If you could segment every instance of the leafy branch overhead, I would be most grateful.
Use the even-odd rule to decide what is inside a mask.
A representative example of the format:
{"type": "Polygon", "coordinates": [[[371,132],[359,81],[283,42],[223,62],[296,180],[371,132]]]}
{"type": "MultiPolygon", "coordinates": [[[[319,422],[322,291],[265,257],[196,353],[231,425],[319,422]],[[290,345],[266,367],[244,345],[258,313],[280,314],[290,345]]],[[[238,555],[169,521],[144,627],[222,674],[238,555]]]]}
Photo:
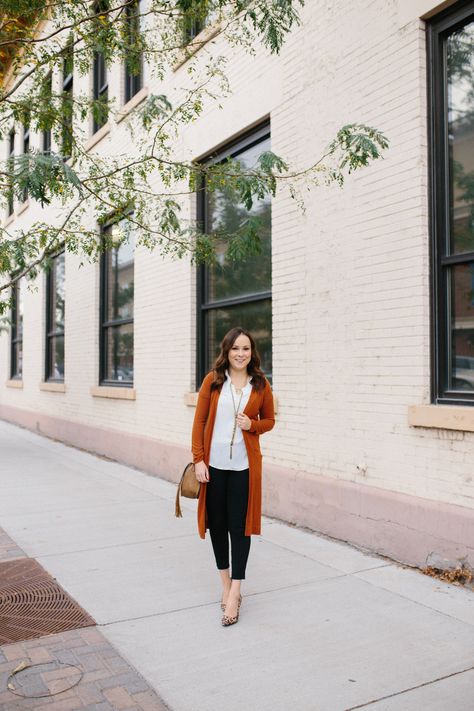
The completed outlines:
{"type": "Polygon", "coordinates": [[[262,252],[261,224],[254,208],[284,190],[301,203],[301,188],[314,185],[343,184],[344,176],[380,157],[389,144],[381,131],[355,122],[340,129],[323,154],[298,167],[267,149],[249,167],[237,159],[195,161],[182,149],[185,131],[214,107],[221,107],[232,90],[225,68],[229,49],[254,54],[261,50],[278,55],[289,33],[298,29],[304,0],[189,0],[137,2],[133,0],[99,0],[95,4],[53,0],[47,4],[39,0],[3,0],[0,16],[0,136],[8,146],[27,128],[34,135],[50,136],[47,150],[39,150],[37,140],[28,152],[10,151],[11,155],[0,164],[0,182],[4,211],[12,211],[28,197],[37,220],[21,232],[10,219],[0,230],[0,313],[7,308],[8,288],[22,276],[33,279],[63,247],[92,261],[109,246],[100,226],[114,217],[123,227],[121,240],[133,229],[136,243],[177,258],[187,256],[195,263],[215,261],[217,246],[226,245],[228,260],[241,260],[262,252]],[[133,111],[123,118],[120,103],[105,90],[89,92],[89,77],[98,61],[105,73],[118,64],[126,67],[132,82],[146,64],[150,86],[168,87],[166,93],[149,93],[133,111]],[[205,235],[188,207],[205,184],[207,193],[225,193],[242,208],[231,232],[217,228],[205,235]],[[92,120],[95,127],[122,120],[130,139],[109,153],[87,146],[92,120]]]}

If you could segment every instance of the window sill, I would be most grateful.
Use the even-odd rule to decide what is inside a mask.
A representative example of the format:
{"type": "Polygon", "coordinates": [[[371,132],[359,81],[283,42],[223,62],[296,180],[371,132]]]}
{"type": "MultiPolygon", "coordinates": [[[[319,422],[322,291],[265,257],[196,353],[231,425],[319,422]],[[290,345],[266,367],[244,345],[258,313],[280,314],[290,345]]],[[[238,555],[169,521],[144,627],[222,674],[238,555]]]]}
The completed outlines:
{"type": "Polygon", "coordinates": [[[408,411],[408,424],[413,427],[437,428],[453,430],[474,432],[474,407],[435,405],[417,405],[409,406],[408,411]]]}
{"type": "Polygon", "coordinates": [[[142,101],[148,97],[149,91],[148,87],[143,87],[122,107],[116,116],[116,123],[118,124],[132,112],[142,101]]]}
{"type": "Polygon", "coordinates": [[[19,216],[26,211],[29,207],[29,201],[28,199],[20,205],[15,214],[17,215],[15,216],[19,216]]]}
{"type": "Polygon", "coordinates": [[[59,392],[64,393],[66,390],[65,383],[59,382],[55,382],[41,381],[38,388],[42,391],[59,392]]]}
{"type": "Polygon", "coordinates": [[[90,137],[84,146],[84,151],[87,152],[109,134],[111,127],[110,122],[107,122],[90,137]]]}
{"type": "Polygon", "coordinates": [[[133,388],[106,386],[92,386],[90,389],[90,394],[94,397],[108,398],[113,399],[136,400],[136,390],[133,388]]]}
{"type": "Polygon", "coordinates": [[[215,23],[206,27],[187,44],[185,48],[181,51],[178,59],[171,69],[174,73],[193,56],[208,42],[221,32],[222,26],[220,21],[216,21],[215,23]]]}
{"type": "Polygon", "coordinates": [[[6,387],[18,389],[23,389],[23,380],[21,379],[10,379],[6,381],[6,387]]]}
{"type": "Polygon", "coordinates": [[[3,227],[4,229],[14,222],[15,218],[15,214],[13,211],[13,213],[9,215],[4,219],[3,223],[3,227]]]}
{"type": "MultiPolygon", "coordinates": [[[[189,407],[196,407],[198,399],[198,392],[186,392],[183,397],[184,404],[189,407]]],[[[273,394],[274,406],[274,411],[276,415],[278,411],[278,399],[274,392],[273,394]]]]}

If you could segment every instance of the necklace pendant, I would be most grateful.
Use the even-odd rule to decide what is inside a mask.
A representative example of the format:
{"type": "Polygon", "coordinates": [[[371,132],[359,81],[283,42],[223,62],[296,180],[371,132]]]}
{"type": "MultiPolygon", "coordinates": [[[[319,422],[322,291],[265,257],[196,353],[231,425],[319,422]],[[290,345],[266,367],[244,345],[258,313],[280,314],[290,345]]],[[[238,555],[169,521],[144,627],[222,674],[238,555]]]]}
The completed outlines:
{"type": "Polygon", "coordinates": [[[230,459],[232,459],[232,443],[230,446],[230,459]]]}

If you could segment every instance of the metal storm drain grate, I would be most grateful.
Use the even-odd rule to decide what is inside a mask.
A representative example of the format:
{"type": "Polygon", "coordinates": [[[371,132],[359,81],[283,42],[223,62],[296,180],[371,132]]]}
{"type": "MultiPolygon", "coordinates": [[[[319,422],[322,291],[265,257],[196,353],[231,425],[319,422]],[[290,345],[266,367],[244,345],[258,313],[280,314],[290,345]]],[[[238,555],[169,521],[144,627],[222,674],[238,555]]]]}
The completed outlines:
{"type": "Polygon", "coordinates": [[[48,634],[94,625],[95,621],[77,604],[41,566],[37,561],[31,558],[21,558],[0,563],[0,645],[36,638],[48,634]]]}

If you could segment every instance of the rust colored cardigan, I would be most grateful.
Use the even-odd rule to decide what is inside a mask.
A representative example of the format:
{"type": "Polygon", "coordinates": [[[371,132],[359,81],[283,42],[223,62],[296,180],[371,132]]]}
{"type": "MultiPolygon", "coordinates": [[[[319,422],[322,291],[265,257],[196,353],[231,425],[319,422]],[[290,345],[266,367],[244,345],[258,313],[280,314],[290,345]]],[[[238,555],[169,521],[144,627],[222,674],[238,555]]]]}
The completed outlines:
{"type": "MultiPolygon", "coordinates": [[[[260,534],[261,529],[262,458],[259,442],[259,435],[272,429],[275,422],[273,396],[270,384],[266,381],[264,389],[257,391],[253,386],[247,404],[243,411],[251,420],[250,430],[242,430],[249,463],[249,491],[246,522],[245,527],[245,535],[260,534]]],[[[215,420],[220,389],[210,390],[214,375],[212,371],[205,376],[200,388],[192,432],[192,443],[193,463],[203,460],[208,467],[213,429],[215,420]]],[[[208,526],[206,511],[206,483],[201,483],[197,514],[199,536],[204,539],[208,526]]]]}

